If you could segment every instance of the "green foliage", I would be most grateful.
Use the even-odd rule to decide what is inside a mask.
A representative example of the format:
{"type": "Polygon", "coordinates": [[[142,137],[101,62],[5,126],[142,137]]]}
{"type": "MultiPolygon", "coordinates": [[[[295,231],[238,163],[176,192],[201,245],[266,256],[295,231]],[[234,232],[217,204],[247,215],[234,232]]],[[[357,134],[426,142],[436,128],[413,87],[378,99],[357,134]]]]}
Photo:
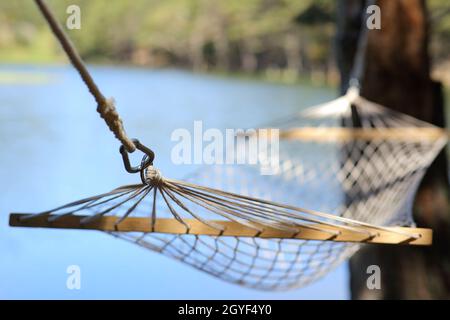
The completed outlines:
{"type": "Polygon", "coordinates": [[[450,8],[448,0],[428,0],[428,6],[431,24],[432,38],[432,50],[437,60],[445,60],[450,58],[450,8]]]}
{"type": "MultiPolygon", "coordinates": [[[[107,61],[142,64],[153,66],[173,65],[198,69],[207,69],[257,71],[272,69],[300,73],[320,69],[326,70],[332,58],[332,41],[335,31],[335,0],[136,0],[47,0],[62,23],[67,19],[66,7],[74,3],[81,8],[81,30],[70,30],[70,34],[84,58],[90,61],[107,61]]],[[[34,1],[28,0],[0,1],[0,61],[64,61],[61,51],[35,6],[34,1]]],[[[441,13],[448,9],[448,0],[429,0],[430,14],[433,18],[433,54],[442,59],[449,55],[450,15],[441,13]]]]}
{"type": "Polygon", "coordinates": [[[300,13],[295,19],[296,22],[301,25],[322,25],[334,21],[333,13],[334,9],[334,3],[327,1],[316,1],[300,13]]]}

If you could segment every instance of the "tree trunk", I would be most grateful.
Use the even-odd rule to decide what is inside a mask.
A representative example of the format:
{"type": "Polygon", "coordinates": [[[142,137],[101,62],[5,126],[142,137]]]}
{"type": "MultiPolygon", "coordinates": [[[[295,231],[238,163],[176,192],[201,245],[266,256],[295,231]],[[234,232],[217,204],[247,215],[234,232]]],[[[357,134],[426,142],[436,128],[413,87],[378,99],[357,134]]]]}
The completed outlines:
{"type": "MultiPolygon", "coordinates": [[[[450,299],[450,215],[448,169],[446,153],[442,152],[431,166],[423,180],[416,196],[414,208],[414,218],[419,226],[432,228],[434,232],[433,247],[383,246],[366,246],[350,260],[351,298],[359,299],[450,299]],[[369,290],[366,285],[368,276],[366,272],[368,265],[378,265],[381,270],[381,290],[369,290]]],[[[425,0],[380,0],[376,3],[381,7],[381,30],[370,30],[366,55],[366,67],[363,78],[362,95],[368,99],[393,109],[413,116],[439,126],[445,126],[443,94],[441,84],[430,80],[430,58],[428,52],[428,24],[425,0]]],[[[338,4],[338,37],[337,56],[343,84],[341,90],[345,91],[361,25],[360,18],[363,13],[363,0],[340,0],[338,4]]]]}

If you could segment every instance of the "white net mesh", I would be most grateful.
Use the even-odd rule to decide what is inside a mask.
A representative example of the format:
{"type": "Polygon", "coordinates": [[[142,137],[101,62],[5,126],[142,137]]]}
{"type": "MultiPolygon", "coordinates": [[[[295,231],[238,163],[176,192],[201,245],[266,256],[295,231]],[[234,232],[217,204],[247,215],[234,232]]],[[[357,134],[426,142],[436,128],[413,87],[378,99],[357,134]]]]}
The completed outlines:
{"type": "MultiPolygon", "coordinates": [[[[190,179],[196,183],[223,190],[327,212],[379,225],[412,225],[412,201],[418,185],[426,169],[446,143],[446,135],[439,129],[419,120],[387,109],[350,93],[334,101],[314,108],[272,126],[281,128],[280,155],[280,165],[276,175],[262,176],[258,166],[227,165],[216,166],[199,172],[190,179]],[[355,120],[355,110],[359,116],[355,120]]],[[[116,233],[115,235],[179,260],[227,281],[254,288],[266,290],[284,289],[303,286],[317,279],[354,253],[359,248],[359,244],[304,240],[198,236],[189,235],[133,234],[116,233]]]]}
{"type": "Polygon", "coordinates": [[[280,169],[277,175],[284,181],[297,185],[298,199],[311,198],[311,208],[317,207],[312,203],[315,197],[324,192],[328,194],[332,189],[334,196],[340,197],[336,202],[328,201],[322,202],[322,210],[362,221],[380,225],[412,225],[412,207],[413,199],[419,183],[428,167],[447,142],[447,136],[444,130],[409,116],[390,110],[349,92],[347,95],[332,102],[309,109],[279,126],[284,132],[285,139],[280,142],[280,169]],[[308,128],[313,129],[311,134],[308,128]]]}
{"type": "MultiPolygon", "coordinates": [[[[174,258],[221,279],[244,286],[264,290],[282,290],[306,285],[325,274],[358,249],[359,244],[339,242],[291,239],[264,239],[256,237],[241,237],[194,235],[180,235],[149,233],[127,233],[119,232],[113,234],[117,237],[133,242],[141,246],[174,258]]],[[[242,194],[269,200],[284,201],[283,203],[294,203],[294,198],[287,195],[283,189],[277,186],[275,191],[265,183],[261,183],[261,177],[244,167],[232,166],[216,166],[207,170],[199,172],[190,179],[197,184],[204,185],[231,192],[238,192],[242,194]]],[[[197,214],[203,215],[204,209],[189,205],[197,214]]],[[[167,211],[161,201],[156,200],[162,205],[160,213],[167,211]]],[[[144,209],[149,207],[150,203],[139,206],[144,209]]]]}

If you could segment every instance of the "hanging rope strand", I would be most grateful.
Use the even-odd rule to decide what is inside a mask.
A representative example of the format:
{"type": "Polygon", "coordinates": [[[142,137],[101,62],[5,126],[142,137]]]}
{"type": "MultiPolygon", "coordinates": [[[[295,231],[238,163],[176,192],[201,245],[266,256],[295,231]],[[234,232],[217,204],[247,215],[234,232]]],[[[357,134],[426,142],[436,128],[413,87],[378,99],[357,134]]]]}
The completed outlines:
{"type": "Polygon", "coordinates": [[[53,33],[63,48],[66,54],[86,85],[98,104],[97,111],[104,120],[117,139],[119,140],[128,152],[134,152],[136,149],[134,142],[127,136],[121,119],[115,107],[114,100],[112,99],[106,99],[99,89],[83,62],[79,54],[67,35],[59,24],[50,10],[44,0],[35,0],[36,3],[49,25],[53,33]]]}
{"type": "MultiPolygon", "coordinates": [[[[349,86],[354,88],[361,89],[363,73],[364,71],[366,59],[366,54],[368,42],[368,29],[365,22],[367,15],[364,11],[361,20],[361,24],[360,31],[358,39],[357,48],[355,55],[354,62],[349,82],[349,86]]],[[[366,0],[364,7],[367,10],[368,7],[376,3],[376,0],[366,0]]]]}

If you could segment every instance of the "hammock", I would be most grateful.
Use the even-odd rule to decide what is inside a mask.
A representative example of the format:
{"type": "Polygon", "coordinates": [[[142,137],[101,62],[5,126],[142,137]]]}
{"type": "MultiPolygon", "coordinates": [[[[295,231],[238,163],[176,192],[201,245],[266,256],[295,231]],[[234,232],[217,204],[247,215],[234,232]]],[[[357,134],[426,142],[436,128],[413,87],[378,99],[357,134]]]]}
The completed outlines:
{"type": "MultiPolygon", "coordinates": [[[[330,137],[324,140],[323,127],[306,130],[284,130],[280,136],[288,142],[305,140],[308,147],[283,161],[281,172],[273,177],[274,181],[244,180],[252,174],[252,168],[241,174],[224,167],[212,172],[205,170],[196,177],[195,183],[166,178],[153,166],[154,152],[137,141],[128,138],[112,100],[107,100],[100,92],[76,51],[43,1],[35,0],[55,35],[97,102],[99,113],[122,144],[120,149],[126,170],[131,173],[140,173],[142,183],[118,188],[110,192],[84,199],[36,214],[10,214],[10,226],[85,229],[101,230],[180,260],[224,280],[253,288],[274,290],[302,286],[318,278],[355,251],[360,243],[431,245],[431,230],[390,224],[387,220],[397,215],[397,210],[388,211],[383,219],[362,219],[367,215],[358,211],[369,208],[355,206],[349,209],[357,199],[386,199],[390,197],[403,200],[405,190],[412,194],[411,184],[403,189],[389,186],[396,181],[385,181],[375,189],[371,183],[364,197],[358,193],[358,198],[351,191],[354,184],[363,189],[363,173],[355,176],[360,163],[368,162],[365,167],[375,171],[373,162],[398,162],[398,166],[389,171],[400,169],[398,179],[408,179],[416,185],[422,173],[445,142],[446,138],[428,126],[425,134],[417,133],[418,140],[411,142],[410,135],[401,130],[390,132],[384,147],[378,146],[371,152],[351,166],[347,162],[327,163],[344,149],[345,158],[355,159],[353,144],[363,143],[365,152],[367,146],[382,138],[373,135],[379,130],[371,126],[370,130],[333,128],[338,137],[330,139],[346,143],[329,144],[330,137]],[[421,138],[430,137],[431,150],[419,148],[424,160],[406,158],[413,149],[399,155],[391,150],[392,138],[407,141],[407,145],[420,145],[421,138]],[[132,167],[127,155],[136,150],[144,153],[140,166],[132,167]],[[338,214],[325,213],[318,205],[329,203],[317,199],[328,194],[332,197],[330,211],[338,214]],[[286,195],[301,201],[302,205],[286,205],[272,199],[282,199],[285,204],[286,195]],[[347,210],[340,210],[342,202],[336,200],[337,190],[344,190],[347,210]],[[236,184],[222,185],[221,175],[239,177],[236,184]],[[329,183],[340,168],[345,169],[336,183],[329,183]],[[378,149],[383,150],[383,157],[391,160],[373,158],[378,149]],[[324,146],[334,157],[323,156],[324,146]],[[265,194],[269,189],[269,196],[260,194],[261,189],[265,194]],[[353,219],[359,214],[362,221],[353,219]],[[283,197],[277,198],[276,193],[280,193],[283,197]]],[[[323,115],[329,116],[330,109],[325,106],[306,114],[306,118],[321,122],[323,115]]],[[[333,103],[340,105],[342,101],[358,104],[359,100],[348,95],[333,103]]],[[[373,104],[364,102],[363,113],[373,104]]],[[[379,117],[371,113],[371,117],[376,125],[379,117]]],[[[382,202],[371,203],[387,210],[382,202]]]]}
{"type": "MultiPolygon", "coordinates": [[[[360,97],[352,88],[348,94],[335,100],[300,113],[273,126],[280,128],[280,163],[277,174],[270,176],[261,176],[259,166],[220,165],[199,171],[189,180],[222,190],[284,203],[297,204],[310,209],[333,213],[337,216],[349,218],[379,226],[414,226],[412,215],[412,203],[419,183],[430,164],[447,142],[447,134],[444,130],[403,114],[395,112],[360,97]],[[359,117],[359,128],[355,130],[352,116],[357,109],[359,117]]],[[[326,239],[266,239],[260,238],[174,235],[168,234],[112,232],[115,236],[135,243],[150,250],[162,253],[229,282],[264,290],[280,290],[304,286],[324,275],[360,249],[360,243],[340,242],[338,236],[333,242],[319,241],[326,239]]],[[[142,208],[151,206],[149,201],[142,208]]]]}
{"type": "MultiPolygon", "coordinates": [[[[181,181],[164,178],[151,167],[146,170],[145,183],[121,187],[110,192],[71,203],[55,209],[36,214],[12,214],[10,220],[11,226],[87,229],[102,230],[151,250],[177,259],[224,280],[241,285],[262,290],[279,290],[303,286],[323,275],[358,249],[360,243],[427,245],[431,244],[431,231],[427,229],[378,226],[316,211],[275,203],[270,201],[181,181]]],[[[195,177],[196,183],[216,181],[220,185],[221,167],[217,167],[212,176],[208,170],[195,177]]],[[[251,183],[251,194],[267,190],[265,185],[251,183]]],[[[236,185],[227,181],[225,185],[240,188],[245,185],[241,175],[236,185]]],[[[234,171],[232,177],[239,176],[234,171]]]]}
{"type": "Polygon", "coordinates": [[[272,179],[272,183],[282,183],[291,185],[298,199],[312,199],[304,204],[311,208],[317,208],[312,202],[320,199],[322,204],[318,209],[360,221],[380,225],[414,225],[412,214],[413,200],[419,184],[428,167],[447,143],[448,134],[446,130],[384,107],[360,97],[356,88],[350,88],[346,95],[327,103],[310,108],[291,117],[277,122],[274,126],[280,129],[280,163],[277,173],[272,179]],[[337,201],[331,193],[338,194],[337,201]]]}

